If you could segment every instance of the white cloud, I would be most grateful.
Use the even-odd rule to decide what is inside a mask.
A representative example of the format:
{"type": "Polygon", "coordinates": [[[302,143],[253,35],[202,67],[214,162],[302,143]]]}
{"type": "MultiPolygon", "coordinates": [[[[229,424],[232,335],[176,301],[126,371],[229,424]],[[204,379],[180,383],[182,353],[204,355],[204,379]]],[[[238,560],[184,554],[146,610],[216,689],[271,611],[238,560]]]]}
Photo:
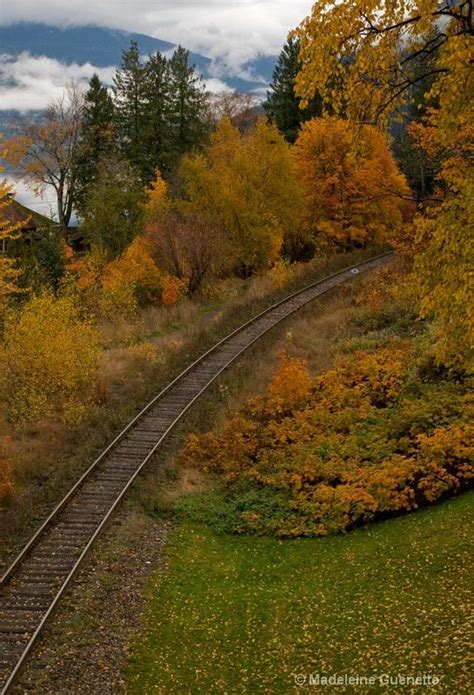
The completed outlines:
{"type": "Polygon", "coordinates": [[[0,54],[0,98],[1,108],[5,110],[14,109],[24,112],[30,110],[43,109],[53,100],[60,97],[64,92],[65,86],[72,81],[80,85],[86,85],[93,73],[97,72],[103,81],[110,83],[115,71],[114,67],[100,69],[88,63],[82,65],[72,64],[67,66],[56,60],[44,57],[34,57],[26,53],[22,53],[15,59],[5,54],[0,54]]]}
{"type": "Polygon", "coordinates": [[[233,92],[234,90],[227,84],[221,80],[217,78],[206,78],[204,81],[205,86],[208,91],[212,93],[233,92]]]}
{"type": "Polygon", "coordinates": [[[33,21],[64,25],[79,25],[96,24],[107,27],[145,33],[171,42],[184,44],[187,48],[215,58],[224,58],[232,68],[236,69],[259,53],[278,53],[289,30],[297,25],[310,11],[313,0],[234,0],[230,2],[223,0],[104,0],[100,2],[87,2],[83,0],[43,0],[16,0],[16,2],[3,3],[0,22],[6,24],[17,21],[33,21]]]}

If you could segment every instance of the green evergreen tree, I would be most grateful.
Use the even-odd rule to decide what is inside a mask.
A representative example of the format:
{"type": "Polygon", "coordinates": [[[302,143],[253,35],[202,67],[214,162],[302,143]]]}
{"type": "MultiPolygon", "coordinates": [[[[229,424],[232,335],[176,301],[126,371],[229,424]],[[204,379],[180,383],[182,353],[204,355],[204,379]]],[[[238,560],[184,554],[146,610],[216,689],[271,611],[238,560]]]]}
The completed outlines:
{"type": "Polygon", "coordinates": [[[169,63],[162,54],[151,55],[146,65],[145,99],[146,119],[143,135],[146,142],[147,162],[146,178],[148,182],[153,179],[157,166],[163,174],[169,172],[171,164],[172,152],[171,110],[172,106],[171,87],[169,63]]]}
{"type": "Polygon", "coordinates": [[[144,179],[146,179],[149,166],[149,159],[145,134],[147,127],[148,104],[147,95],[147,67],[142,63],[137,43],[132,41],[129,50],[122,53],[122,66],[117,70],[114,80],[114,88],[117,130],[122,152],[132,165],[138,169],[144,179]]]}
{"type": "Polygon", "coordinates": [[[102,83],[97,74],[94,74],[89,83],[89,88],[84,97],[81,128],[81,145],[76,168],[77,190],[76,205],[79,212],[83,208],[87,195],[87,191],[94,181],[97,174],[97,163],[100,157],[110,149],[114,139],[114,127],[115,111],[113,101],[108,90],[102,83]]]}
{"type": "Polygon", "coordinates": [[[265,111],[269,117],[276,125],[287,141],[294,143],[302,123],[312,118],[322,116],[322,102],[317,96],[306,109],[302,110],[300,106],[300,99],[296,96],[294,91],[296,78],[301,68],[301,63],[299,55],[300,45],[299,39],[290,37],[282,49],[273,73],[273,77],[264,107],[265,111]]]}
{"type": "Polygon", "coordinates": [[[103,156],[98,163],[97,176],[89,192],[83,214],[81,227],[85,240],[92,247],[98,248],[105,253],[109,260],[119,256],[137,235],[143,230],[144,218],[144,188],[139,174],[127,161],[112,152],[103,156]]]}
{"type": "Polygon", "coordinates": [[[209,97],[200,78],[196,74],[194,67],[189,65],[189,52],[180,46],[176,49],[169,63],[171,95],[171,108],[172,152],[174,163],[185,153],[203,143],[210,131],[210,120],[209,97]]]}

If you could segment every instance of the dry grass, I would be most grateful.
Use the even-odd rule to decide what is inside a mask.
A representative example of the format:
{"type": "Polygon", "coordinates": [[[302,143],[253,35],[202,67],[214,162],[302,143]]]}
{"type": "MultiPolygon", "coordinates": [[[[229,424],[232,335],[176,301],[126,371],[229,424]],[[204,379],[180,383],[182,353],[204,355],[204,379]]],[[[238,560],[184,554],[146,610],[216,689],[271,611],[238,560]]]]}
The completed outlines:
{"type": "Polygon", "coordinates": [[[159,341],[161,337],[174,333],[186,333],[193,326],[199,322],[202,312],[199,304],[188,299],[184,299],[176,305],[166,307],[162,306],[151,306],[143,308],[136,316],[119,316],[113,321],[102,321],[99,327],[106,348],[111,349],[119,347],[128,347],[149,338],[159,341]]]}

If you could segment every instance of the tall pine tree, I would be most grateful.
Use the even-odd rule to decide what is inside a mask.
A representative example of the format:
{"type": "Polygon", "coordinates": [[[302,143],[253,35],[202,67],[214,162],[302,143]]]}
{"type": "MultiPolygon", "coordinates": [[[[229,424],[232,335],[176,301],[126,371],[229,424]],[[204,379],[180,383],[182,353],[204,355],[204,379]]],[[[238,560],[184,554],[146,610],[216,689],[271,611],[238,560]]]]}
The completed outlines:
{"type": "Polygon", "coordinates": [[[77,207],[79,211],[83,208],[87,194],[97,175],[97,163],[100,157],[110,150],[114,141],[114,129],[115,111],[113,101],[108,90],[102,83],[97,74],[94,74],[89,83],[89,88],[84,97],[81,130],[81,146],[76,167],[77,191],[77,207]]]}
{"type": "Polygon", "coordinates": [[[172,111],[171,116],[172,140],[172,153],[175,162],[184,154],[202,143],[206,138],[210,129],[210,121],[209,98],[201,80],[196,74],[194,67],[189,65],[189,52],[180,46],[175,51],[169,63],[171,88],[172,111]]]}
{"type": "Polygon", "coordinates": [[[302,111],[300,107],[300,100],[294,92],[296,78],[301,68],[301,64],[299,55],[300,47],[299,39],[290,37],[282,49],[273,73],[273,77],[264,107],[266,113],[276,125],[287,141],[294,143],[303,122],[322,115],[322,103],[318,97],[314,98],[308,107],[302,111]]]}
{"type": "Polygon", "coordinates": [[[114,78],[114,88],[117,128],[123,154],[141,174],[145,180],[149,171],[149,158],[147,150],[147,143],[144,134],[147,128],[148,103],[147,92],[147,67],[142,63],[137,43],[132,41],[129,50],[122,53],[122,63],[114,78]]]}
{"type": "Polygon", "coordinates": [[[210,130],[210,117],[209,98],[201,80],[196,74],[194,67],[189,65],[189,52],[179,46],[169,61],[159,53],[152,55],[145,64],[141,60],[137,44],[132,41],[130,49],[123,53],[122,64],[114,79],[115,108],[118,138],[123,156],[139,171],[144,183],[149,183],[154,177],[157,168],[165,174],[170,174],[183,154],[193,149],[205,140],[210,130]]]}
{"type": "Polygon", "coordinates": [[[158,53],[149,57],[146,67],[145,100],[146,121],[143,136],[146,141],[146,149],[148,161],[146,176],[148,182],[153,178],[157,166],[163,174],[170,171],[172,159],[172,142],[171,119],[172,100],[169,63],[163,55],[158,53]]]}

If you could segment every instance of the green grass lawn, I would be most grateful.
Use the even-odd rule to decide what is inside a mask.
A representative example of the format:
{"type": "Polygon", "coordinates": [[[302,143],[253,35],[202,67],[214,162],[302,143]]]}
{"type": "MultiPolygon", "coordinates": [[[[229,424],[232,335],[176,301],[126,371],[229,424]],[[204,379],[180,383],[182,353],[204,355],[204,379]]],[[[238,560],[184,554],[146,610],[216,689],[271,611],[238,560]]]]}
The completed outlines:
{"type": "Polygon", "coordinates": [[[126,677],[128,693],[290,693],[300,690],[329,693],[381,693],[440,692],[455,695],[471,692],[466,662],[468,632],[466,628],[470,572],[469,536],[472,529],[472,493],[405,517],[382,522],[344,536],[284,541],[267,538],[220,536],[203,526],[184,524],[175,529],[167,547],[168,569],[156,575],[149,589],[149,610],[146,630],[140,642],[134,645],[126,677]],[[436,675],[442,682],[433,688],[400,685],[296,687],[294,674],[309,674],[367,676],[375,674],[436,675]]]}

